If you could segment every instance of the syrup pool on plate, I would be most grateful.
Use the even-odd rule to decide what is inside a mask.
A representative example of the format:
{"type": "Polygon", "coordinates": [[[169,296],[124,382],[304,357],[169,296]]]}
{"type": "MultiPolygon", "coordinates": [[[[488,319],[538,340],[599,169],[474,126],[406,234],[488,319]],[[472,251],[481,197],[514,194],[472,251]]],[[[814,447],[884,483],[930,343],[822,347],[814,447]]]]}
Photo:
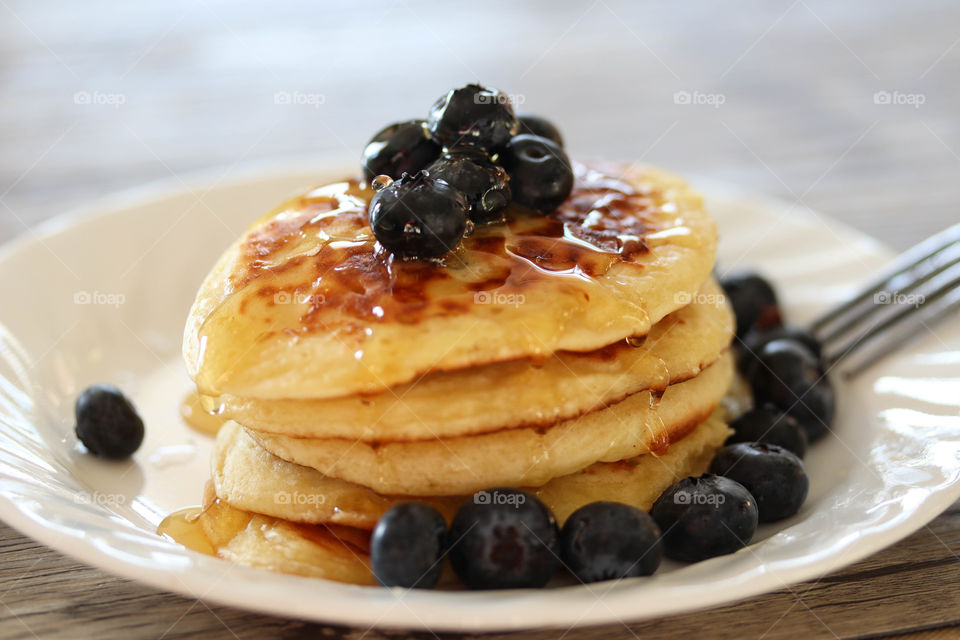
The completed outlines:
{"type": "Polygon", "coordinates": [[[198,505],[177,510],[163,519],[157,529],[157,533],[189,549],[209,555],[215,555],[215,551],[204,533],[199,519],[203,513],[203,508],[198,505]]]}

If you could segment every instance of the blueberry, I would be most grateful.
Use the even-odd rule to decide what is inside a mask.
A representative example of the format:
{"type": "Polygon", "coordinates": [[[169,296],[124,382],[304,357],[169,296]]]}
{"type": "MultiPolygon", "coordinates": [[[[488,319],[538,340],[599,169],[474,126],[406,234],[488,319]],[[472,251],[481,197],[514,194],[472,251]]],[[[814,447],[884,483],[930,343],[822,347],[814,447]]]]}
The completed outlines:
{"type": "Polygon", "coordinates": [[[394,179],[399,179],[403,173],[413,174],[424,168],[441,154],[441,146],[431,138],[423,120],[414,120],[393,124],[383,129],[370,140],[364,149],[362,159],[365,178],[369,181],[378,175],[387,175],[394,179]]]}
{"type": "Polygon", "coordinates": [[[725,447],[718,452],[711,464],[710,472],[727,477],[743,485],[753,496],[756,502],[760,522],[772,522],[792,516],[800,509],[808,493],[809,481],[804,465],[798,457],[782,447],[759,443],[737,443],[725,447]]]}
{"type": "Polygon", "coordinates": [[[578,509],[566,520],[560,535],[561,557],[569,570],[581,581],[585,583],[639,576],[650,576],[658,569],[662,556],[662,546],[660,542],[660,529],[647,513],[629,505],[615,502],[593,502],[578,509]]]}
{"type": "Polygon", "coordinates": [[[490,152],[495,152],[502,149],[517,131],[518,123],[508,96],[495,89],[473,84],[453,90],[436,101],[429,114],[427,122],[433,138],[449,149],[459,146],[471,146],[490,152]]]}
{"type": "Polygon", "coordinates": [[[743,273],[722,278],[721,284],[733,308],[737,323],[736,336],[742,340],[753,329],[767,330],[778,327],[782,324],[779,306],[774,288],[766,279],[754,273],[743,273]]]}
{"type": "Polygon", "coordinates": [[[439,256],[456,247],[465,232],[468,206],[465,197],[453,187],[428,175],[424,170],[413,176],[406,175],[377,192],[372,198],[369,205],[369,220],[375,236],[382,246],[401,258],[431,258],[439,256]]]}
{"type": "Polygon", "coordinates": [[[801,458],[805,455],[808,443],[806,432],[795,418],[768,404],[748,411],[732,422],[729,426],[734,430],[734,434],[727,439],[726,444],[731,444],[743,442],[757,442],[768,444],[777,445],[786,449],[801,458]]]}
{"type": "Polygon", "coordinates": [[[756,531],[758,520],[757,506],[752,495],[740,484],[728,478],[711,474],[705,474],[698,477],[689,477],[678,482],[666,490],[654,504],[651,513],[654,519],[663,532],[663,541],[666,556],[681,561],[694,562],[734,552],[748,544],[756,531]]]}
{"type": "Polygon", "coordinates": [[[88,388],[81,393],[75,402],[76,435],[90,453],[100,457],[115,459],[126,459],[138,450],[144,438],[144,423],[132,404],[118,388],[106,385],[97,385],[88,388]]]}
{"type": "Polygon", "coordinates": [[[449,531],[451,565],[461,580],[471,589],[532,588],[544,586],[554,574],[559,564],[558,530],[554,516],[540,500],[528,492],[512,489],[495,489],[478,492],[460,508],[454,518],[449,531]]]}
{"type": "Polygon", "coordinates": [[[765,331],[756,329],[749,331],[738,346],[738,367],[745,377],[750,377],[757,360],[756,354],[769,342],[780,339],[791,339],[803,345],[819,360],[822,356],[822,345],[818,338],[809,330],[794,326],[782,326],[765,331]]]}
{"type": "Polygon", "coordinates": [[[538,136],[523,134],[514,137],[502,157],[502,164],[509,172],[514,201],[529,208],[545,213],[555,210],[569,195],[573,187],[574,177],[570,162],[563,150],[552,141],[538,136]]]}
{"type": "Polygon", "coordinates": [[[389,509],[379,520],[373,532],[370,545],[371,565],[375,576],[382,585],[390,587],[396,586],[408,588],[431,588],[436,585],[442,572],[446,537],[446,524],[440,513],[429,505],[419,502],[403,502],[389,509]]]}
{"type": "Polygon", "coordinates": [[[444,181],[465,195],[469,205],[469,218],[476,223],[485,223],[503,220],[503,212],[511,200],[511,194],[508,175],[504,169],[490,161],[487,155],[472,151],[459,149],[445,154],[428,167],[428,173],[434,178],[444,181]]]}
{"type": "Polygon", "coordinates": [[[518,119],[519,123],[518,134],[528,134],[546,138],[552,141],[557,145],[563,148],[563,139],[557,127],[547,120],[541,117],[530,114],[519,114],[518,119]]]}
{"type": "Polygon", "coordinates": [[[753,368],[749,378],[755,401],[758,405],[769,403],[794,416],[807,433],[808,439],[811,443],[828,431],[834,417],[835,405],[835,395],[833,387],[815,356],[801,343],[787,339],[778,339],[766,343],[757,354],[757,363],[753,368]]]}
{"type": "Polygon", "coordinates": [[[748,333],[744,340],[745,346],[757,351],[770,341],[781,339],[790,339],[801,343],[813,353],[819,359],[822,355],[822,343],[810,330],[795,326],[781,326],[766,331],[754,330],[748,333]]]}

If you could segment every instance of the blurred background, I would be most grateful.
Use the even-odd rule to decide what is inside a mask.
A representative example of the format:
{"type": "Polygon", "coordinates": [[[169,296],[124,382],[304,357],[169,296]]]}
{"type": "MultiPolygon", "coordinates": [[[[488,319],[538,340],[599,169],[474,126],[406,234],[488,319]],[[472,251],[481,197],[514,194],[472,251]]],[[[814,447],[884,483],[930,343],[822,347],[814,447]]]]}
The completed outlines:
{"type": "Polygon", "coordinates": [[[831,2],[816,0],[633,2],[611,0],[461,3],[416,1],[243,3],[218,0],[172,0],[165,2],[2,0],[0,4],[0,241],[25,233],[50,216],[95,202],[101,195],[161,179],[186,180],[192,171],[213,169],[214,179],[295,156],[311,161],[332,157],[355,161],[367,139],[388,122],[424,115],[434,99],[452,87],[479,80],[513,95],[521,110],[544,114],[560,125],[574,156],[599,155],[644,161],[731,182],[811,206],[902,248],[956,220],[960,191],[960,95],[960,4],[948,0],[831,2]]]}

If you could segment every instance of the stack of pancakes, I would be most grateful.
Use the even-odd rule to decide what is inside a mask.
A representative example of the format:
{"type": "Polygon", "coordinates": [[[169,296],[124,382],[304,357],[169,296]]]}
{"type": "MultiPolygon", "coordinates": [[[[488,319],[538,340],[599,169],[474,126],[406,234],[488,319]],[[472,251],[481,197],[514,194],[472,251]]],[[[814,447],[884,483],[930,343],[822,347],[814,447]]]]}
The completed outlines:
{"type": "Polygon", "coordinates": [[[518,209],[508,211],[508,222],[475,228],[458,249],[438,261],[401,262],[375,244],[365,211],[372,193],[365,184],[351,181],[321,187],[293,199],[257,222],[220,260],[202,286],[188,321],[184,349],[190,373],[205,399],[229,420],[219,433],[201,522],[218,555],[247,564],[359,583],[373,582],[366,564],[367,535],[383,512],[401,500],[430,502],[449,518],[474,491],[523,486],[540,497],[562,521],[578,507],[595,500],[615,500],[648,509],[663,490],[683,476],[702,473],[729,432],[719,406],[734,377],[730,345],[735,321],[711,275],[717,233],[698,196],[681,179],[649,168],[579,165],[573,192],[561,207],[548,215],[518,209]]]}

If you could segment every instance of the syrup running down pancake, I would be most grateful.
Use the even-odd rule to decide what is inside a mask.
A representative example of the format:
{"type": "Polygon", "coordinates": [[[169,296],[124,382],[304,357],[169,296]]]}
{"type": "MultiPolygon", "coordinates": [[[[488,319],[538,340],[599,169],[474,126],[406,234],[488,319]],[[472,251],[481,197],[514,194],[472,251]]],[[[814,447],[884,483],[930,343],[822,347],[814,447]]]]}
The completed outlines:
{"type": "Polygon", "coordinates": [[[369,227],[366,207],[372,192],[363,184],[349,181],[318,188],[290,201],[256,223],[219,261],[200,290],[189,319],[183,347],[189,371],[203,395],[271,399],[319,399],[380,392],[432,371],[447,371],[528,357],[545,358],[559,350],[591,351],[631,336],[643,336],[663,317],[686,304],[707,278],[714,260],[717,233],[698,196],[681,179],[659,171],[624,166],[600,170],[577,165],[574,192],[556,211],[545,215],[518,209],[508,211],[509,223],[480,226],[442,261],[403,262],[378,248],[369,227]]]}

